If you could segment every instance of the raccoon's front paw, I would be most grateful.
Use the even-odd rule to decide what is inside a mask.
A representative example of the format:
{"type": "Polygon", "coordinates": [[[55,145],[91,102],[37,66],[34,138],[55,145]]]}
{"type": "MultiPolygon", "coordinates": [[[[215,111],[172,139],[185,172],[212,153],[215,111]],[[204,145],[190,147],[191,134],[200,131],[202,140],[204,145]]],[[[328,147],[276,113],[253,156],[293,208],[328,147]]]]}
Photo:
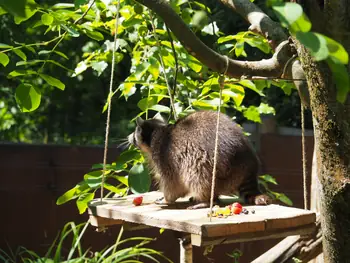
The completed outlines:
{"type": "Polygon", "coordinates": [[[268,205],[272,203],[272,199],[267,195],[263,194],[259,195],[253,197],[254,199],[254,204],[257,205],[268,205]]]}
{"type": "Polygon", "coordinates": [[[198,203],[194,205],[192,205],[186,208],[189,210],[193,210],[197,209],[206,208],[210,207],[210,203],[206,202],[200,202],[202,203],[198,203]]]}
{"type": "Polygon", "coordinates": [[[155,201],[155,204],[159,204],[159,205],[168,203],[166,202],[164,197],[159,197],[161,198],[157,198],[155,201]]]}

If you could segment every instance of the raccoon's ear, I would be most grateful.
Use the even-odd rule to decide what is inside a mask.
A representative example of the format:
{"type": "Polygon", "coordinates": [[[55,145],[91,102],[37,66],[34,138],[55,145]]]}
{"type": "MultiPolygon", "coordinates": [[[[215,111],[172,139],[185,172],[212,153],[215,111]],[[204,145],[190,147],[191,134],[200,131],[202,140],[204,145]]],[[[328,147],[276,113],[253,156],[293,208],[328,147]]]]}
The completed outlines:
{"type": "Polygon", "coordinates": [[[141,127],[143,125],[144,121],[141,117],[137,117],[136,122],[137,126],[141,127]]]}
{"type": "Polygon", "coordinates": [[[158,120],[166,124],[166,121],[160,113],[159,112],[152,118],[158,120]]]}

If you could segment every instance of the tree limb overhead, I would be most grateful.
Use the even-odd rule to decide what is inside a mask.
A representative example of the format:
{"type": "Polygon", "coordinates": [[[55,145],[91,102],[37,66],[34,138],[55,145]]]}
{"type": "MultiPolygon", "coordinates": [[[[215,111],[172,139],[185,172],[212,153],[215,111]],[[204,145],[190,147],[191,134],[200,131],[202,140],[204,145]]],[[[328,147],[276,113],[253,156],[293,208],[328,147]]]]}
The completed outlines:
{"type": "MultiPolygon", "coordinates": [[[[135,0],[146,6],[158,14],[178,39],[190,53],[204,64],[213,70],[222,73],[225,71],[226,65],[226,57],[216,52],[207,46],[196,36],[182,19],[176,13],[171,7],[166,0],[135,0]]],[[[242,61],[229,59],[229,65],[227,73],[228,76],[239,78],[243,76],[253,76],[276,77],[280,77],[282,73],[285,64],[293,54],[291,48],[283,41],[276,50],[276,52],[272,58],[266,60],[256,61],[242,61]]]]}

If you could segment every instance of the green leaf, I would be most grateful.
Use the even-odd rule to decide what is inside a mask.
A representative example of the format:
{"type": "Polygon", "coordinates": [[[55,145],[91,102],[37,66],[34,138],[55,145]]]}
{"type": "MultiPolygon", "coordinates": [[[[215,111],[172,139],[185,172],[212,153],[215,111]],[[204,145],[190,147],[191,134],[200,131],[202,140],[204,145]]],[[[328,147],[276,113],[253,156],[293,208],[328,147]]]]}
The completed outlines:
{"type": "Polygon", "coordinates": [[[11,72],[8,75],[8,77],[15,77],[19,76],[28,75],[36,74],[38,73],[32,70],[15,70],[11,72]]]}
{"type": "Polygon", "coordinates": [[[146,97],[148,98],[144,98],[140,100],[137,104],[137,105],[142,111],[146,111],[146,110],[151,108],[153,106],[157,104],[157,102],[158,102],[156,97],[146,97]]]}
{"type": "Polygon", "coordinates": [[[153,110],[158,112],[169,113],[170,113],[170,108],[166,106],[157,104],[158,105],[154,105],[149,108],[149,110],[153,110]]]}
{"type": "Polygon", "coordinates": [[[7,44],[1,43],[0,44],[0,49],[7,49],[12,48],[14,47],[7,44]]]}
{"type": "Polygon", "coordinates": [[[52,9],[67,9],[76,7],[73,5],[75,4],[66,3],[58,3],[54,5],[53,4],[52,9]]]}
{"type": "Polygon", "coordinates": [[[0,16],[8,13],[5,9],[0,6],[0,16]]]}
{"type": "Polygon", "coordinates": [[[148,70],[152,75],[154,80],[157,80],[159,76],[159,73],[160,65],[157,59],[153,57],[149,57],[149,61],[150,65],[148,69],[148,70]]]}
{"type": "Polygon", "coordinates": [[[26,13],[25,12],[26,2],[28,1],[24,0],[17,0],[13,1],[5,0],[0,0],[0,6],[4,8],[7,11],[14,16],[25,17],[26,13]]]}
{"type": "Polygon", "coordinates": [[[248,109],[246,109],[243,113],[244,117],[248,119],[249,120],[256,122],[261,123],[260,113],[259,112],[257,108],[258,107],[253,106],[249,106],[248,109]]]}
{"type": "Polygon", "coordinates": [[[59,88],[60,90],[64,90],[65,88],[65,84],[64,84],[59,80],[51,76],[44,74],[39,74],[41,78],[43,78],[49,85],[59,88]]]}
{"type": "Polygon", "coordinates": [[[84,29],[84,33],[89,37],[92,39],[99,41],[104,40],[104,38],[103,34],[97,31],[91,31],[86,29],[85,31],[84,29]]]}
{"type": "Polygon", "coordinates": [[[313,57],[318,61],[326,59],[328,57],[329,53],[327,45],[327,41],[325,37],[323,35],[311,32],[305,32],[307,33],[301,32],[297,32],[296,36],[299,41],[309,49],[313,57]]]}
{"type": "Polygon", "coordinates": [[[282,193],[278,195],[277,198],[277,199],[286,204],[290,206],[294,205],[293,204],[293,202],[284,194],[282,193]]]}
{"type": "Polygon", "coordinates": [[[329,55],[333,57],[339,61],[344,64],[348,64],[349,58],[348,54],[344,47],[341,44],[334,40],[325,36],[322,36],[326,39],[328,51],[329,51],[329,55]]]}
{"type": "Polygon", "coordinates": [[[54,20],[54,18],[50,15],[46,13],[41,16],[41,20],[43,24],[48,26],[52,24],[54,20]]]}
{"type": "Polygon", "coordinates": [[[261,179],[267,182],[277,185],[277,181],[276,180],[273,176],[266,174],[258,177],[262,178],[261,179]]]}
{"type": "Polygon", "coordinates": [[[27,59],[26,54],[22,51],[19,49],[13,49],[12,51],[19,57],[24,61],[28,60],[27,59]]]}
{"type": "Polygon", "coordinates": [[[281,22],[282,25],[288,28],[289,28],[290,31],[294,33],[299,32],[309,32],[312,26],[311,23],[303,12],[302,8],[299,4],[293,3],[275,3],[273,7],[273,8],[281,22]]]}
{"type": "Polygon", "coordinates": [[[80,35],[78,31],[71,27],[65,26],[67,25],[62,24],[61,26],[65,29],[70,36],[75,37],[79,37],[80,35]]]}
{"type": "Polygon", "coordinates": [[[6,54],[2,53],[0,53],[0,62],[5,68],[9,62],[9,58],[6,54]]]}
{"type": "Polygon", "coordinates": [[[116,165],[123,165],[130,162],[136,160],[134,161],[140,160],[142,156],[141,155],[139,151],[134,149],[130,149],[130,150],[125,151],[121,153],[118,157],[116,161],[116,165]]]}
{"type": "Polygon", "coordinates": [[[139,64],[136,66],[135,75],[136,79],[140,79],[143,76],[150,66],[150,63],[146,62],[141,63],[143,64],[139,64]]]}
{"type": "Polygon", "coordinates": [[[75,195],[76,191],[76,187],[73,188],[67,191],[57,199],[56,204],[59,205],[63,204],[77,197],[77,195],[75,195]]]}
{"type": "Polygon", "coordinates": [[[228,36],[224,36],[219,38],[217,41],[218,45],[219,44],[230,41],[237,39],[237,36],[229,35],[228,36]]]}
{"type": "Polygon", "coordinates": [[[100,170],[98,171],[93,171],[88,173],[84,175],[84,180],[87,185],[91,188],[96,188],[100,186],[102,181],[102,171],[100,170]]]}
{"type": "Polygon", "coordinates": [[[122,176],[115,176],[116,179],[122,183],[127,186],[129,186],[128,181],[128,177],[122,176]]]}
{"type": "Polygon", "coordinates": [[[192,19],[191,24],[199,29],[201,29],[208,24],[208,17],[205,11],[201,10],[197,11],[195,11],[193,16],[192,19]]]}
{"type": "MultiPolygon", "coordinates": [[[[37,6],[38,6],[34,0],[26,0],[25,2],[24,11],[22,7],[21,5],[21,10],[23,10],[23,12],[20,14],[13,13],[15,22],[17,24],[23,23],[22,22],[27,20],[33,16],[37,11],[37,6]]],[[[3,2],[11,3],[12,2],[18,7],[18,1],[13,1],[0,0],[0,5],[2,1],[3,2]]],[[[19,0],[21,3],[22,6],[24,0],[19,0]]],[[[9,11],[10,13],[12,12],[10,11],[9,11]]]]}
{"type": "Polygon", "coordinates": [[[128,181],[130,188],[133,193],[143,193],[148,192],[151,184],[151,179],[147,169],[143,164],[135,164],[130,170],[129,172],[128,181]]]}
{"type": "Polygon", "coordinates": [[[191,68],[194,71],[198,73],[199,72],[202,70],[202,66],[201,61],[200,63],[197,59],[190,55],[188,55],[188,60],[189,58],[188,62],[186,59],[187,66],[191,68]]]}
{"type": "Polygon", "coordinates": [[[345,65],[337,59],[328,59],[327,61],[330,68],[332,72],[334,81],[335,81],[337,89],[337,100],[342,103],[346,101],[348,94],[350,90],[350,82],[349,78],[350,78],[349,74],[345,65]]]}
{"type": "Polygon", "coordinates": [[[126,28],[139,24],[141,24],[144,20],[140,18],[137,17],[137,15],[132,15],[132,16],[122,22],[122,26],[126,28]]]}
{"type": "Polygon", "coordinates": [[[63,53],[59,51],[55,50],[56,51],[48,50],[41,50],[37,53],[40,55],[47,55],[52,53],[53,52],[62,57],[68,60],[69,58],[63,53]]]}
{"type": "Polygon", "coordinates": [[[90,1],[88,0],[74,0],[74,4],[76,8],[78,8],[82,5],[84,5],[88,3],[90,1]]]}
{"type": "Polygon", "coordinates": [[[261,96],[266,96],[262,93],[263,92],[257,89],[255,84],[253,84],[255,83],[249,80],[240,80],[242,81],[237,82],[241,85],[254,91],[260,95],[261,96]]]}
{"type": "Polygon", "coordinates": [[[262,114],[275,114],[275,112],[274,108],[268,105],[269,104],[261,103],[258,108],[259,113],[262,114]]]}
{"type": "Polygon", "coordinates": [[[80,214],[84,213],[88,207],[88,202],[90,202],[94,197],[95,193],[94,192],[92,193],[84,193],[81,195],[79,197],[76,202],[80,214]]]}
{"type": "Polygon", "coordinates": [[[91,62],[91,65],[94,70],[98,73],[98,76],[100,76],[104,70],[108,67],[108,64],[104,61],[97,61],[99,62],[93,61],[95,62],[91,62]]]}
{"type": "Polygon", "coordinates": [[[21,84],[16,88],[15,97],[15,98],[22,112],[29,112],[33,111],[39,107],[41,100],[41,94],[40,90],[36,88],[29,84],[23,83],[25,84],[21,84]]]}

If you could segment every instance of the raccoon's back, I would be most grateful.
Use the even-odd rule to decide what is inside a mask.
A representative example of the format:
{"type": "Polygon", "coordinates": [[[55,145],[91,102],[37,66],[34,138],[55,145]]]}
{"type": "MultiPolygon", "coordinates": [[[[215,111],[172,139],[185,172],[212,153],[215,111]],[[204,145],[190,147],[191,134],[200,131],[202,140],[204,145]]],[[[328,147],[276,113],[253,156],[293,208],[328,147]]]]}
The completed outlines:
{"type": "MultiPolygon", "coordinates": [[[[208,169],[212,168],[214,155],[217,117],[217,113],[212,111],[200,111],[191,114],[184,118],[179,120],[169,131],[166,148],[172,153],[170,157],[179,162],[183,162],[190,163],[194,156],[201,157],[200,163],[207,162],[208,169]]],[[[220,122],[218,134],[218,172],[224,177],[233,172],[240,172],[243,168],[245,173],[257,173],[258,165],[258,160],[256,155],[247,138],[243,133],[242,129],[225,114],[220,114],[220,122]]]]}

